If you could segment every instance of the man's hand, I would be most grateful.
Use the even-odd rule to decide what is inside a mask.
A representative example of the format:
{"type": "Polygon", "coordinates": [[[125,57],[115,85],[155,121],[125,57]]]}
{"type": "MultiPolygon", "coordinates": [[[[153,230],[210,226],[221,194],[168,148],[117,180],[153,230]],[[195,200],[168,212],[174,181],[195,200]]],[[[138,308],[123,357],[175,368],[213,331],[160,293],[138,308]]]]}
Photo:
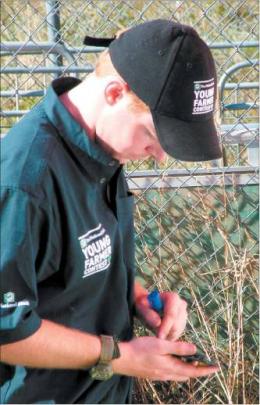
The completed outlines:
{"type": "Polygon", "coordinates": [[[136,311],[140,318],[144,321],[147,326],[156,331],[157,336],[162,339],[177,340],[181,335],[186,327],[187,317],[187,304],[177,293],[171,292],[165,292],[159,293],[164,304],[164,309],[162,319],[157,312],[152,309],[147,298],[148,292],[138,284],[135,285],[135,303],[136,311]]]}
{"type": "Polygon", "coordinates": [[[184,342],[175,342],[164,340],[154,337],[140,337],[134,339],[129,342],[123,342],[119,343],[120,350],[121,354],[120,358],[113,360],[112,365],[115,373],[142,378],[147,378],[151,380],[164,381],[185,381],[191,378],[201,377],[218,371],[218,367],[212,366],[203,366],[197,367],[192,364],[188,364],[173,356],[174,354],[181,355],[193,355],[196,351],[196,346],[192,344],[184,342]]]}
{"type": "Polygon", "coordinates": [[[162,320],[160,326],[158,330],[158,337],[162,339],[177,340],[181,336],[185,329],[187,320],[187,302],[180,298],[179,294],[172,292],[162,292],[160,295],[164,304],[164,310],[162,320]]]}

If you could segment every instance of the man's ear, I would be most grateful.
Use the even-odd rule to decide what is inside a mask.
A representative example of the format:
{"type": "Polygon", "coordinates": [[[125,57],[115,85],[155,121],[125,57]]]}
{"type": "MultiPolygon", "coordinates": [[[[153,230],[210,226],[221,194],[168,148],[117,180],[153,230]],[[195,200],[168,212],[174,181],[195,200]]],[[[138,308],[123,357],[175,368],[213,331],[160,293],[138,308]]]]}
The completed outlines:
{"type": "Polygon", "coordinates": [[[112,105],[119,101],[123,96],[125,93],[129,91],[129,87],[128,87],[127,83],[120,81],[115,80],[108,83],[105,88],[104,92],[105,98],[108,104],[112,105]]]}

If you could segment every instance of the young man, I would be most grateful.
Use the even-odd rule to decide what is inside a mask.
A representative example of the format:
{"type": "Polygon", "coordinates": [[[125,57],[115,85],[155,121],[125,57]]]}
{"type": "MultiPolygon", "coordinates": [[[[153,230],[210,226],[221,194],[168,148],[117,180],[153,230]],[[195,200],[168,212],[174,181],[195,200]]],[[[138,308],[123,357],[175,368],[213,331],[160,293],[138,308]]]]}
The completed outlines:
{"type": "Polygon", "coordinates": [[[118,38],[113,40],[98,64],[97,69],[82,82],[73,78],[56,79],[51,85],[44,100],[17,124],[2,141],[2,219],[1,320],[1,403],[131,403],[132,377],[180,381],[217,372],[217,367],[198,367],[194,364],[188,364],[173,355],[187,355],[196,353],[196,347],[191,343],[177,341],[185,327],[187,318],[186,303],[175,293],[165,292],[160,294],[164,304],[163,318],[150,308],[147,298],[148,292],[134,281],[133,197],[128,190],[122,167],[129,159],[143,159],[151,156],[161,162],[167,153],[181,160],[204,160],[215,159],[221,156],[213,119],[216,88],[216,77],[214,65],[209,49],[192,28],[164,20],[155,20],[140,25],[125,32],[118,38]],[[136,312],[155,332],[156,336],[133,338],[133,317],[136,312]]]}

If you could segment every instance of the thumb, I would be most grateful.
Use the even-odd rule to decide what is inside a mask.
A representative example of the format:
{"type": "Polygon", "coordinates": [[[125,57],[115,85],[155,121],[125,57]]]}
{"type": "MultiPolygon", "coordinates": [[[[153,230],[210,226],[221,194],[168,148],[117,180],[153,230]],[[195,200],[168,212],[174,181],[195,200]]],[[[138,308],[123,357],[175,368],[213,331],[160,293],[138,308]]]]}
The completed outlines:
{"type": "Polygon", "coordinates": [[[153,329],[156,329],[160,327],[161,323],[161,319],[158,313],[152,309],[151,308],[148,303],[146,305],[146,303],[142,305],[139,305],[137,308],[138,315],[140,316],[147,326],[153,329]]]}
{"type": "Polygon", "coordinates": [[[143,318],[148,326],[152,328],[152,329],[156,329],[160,327],[161,323],[161,319],[157,312],[149,308],[146,308],[144,311],[143,318]]]}

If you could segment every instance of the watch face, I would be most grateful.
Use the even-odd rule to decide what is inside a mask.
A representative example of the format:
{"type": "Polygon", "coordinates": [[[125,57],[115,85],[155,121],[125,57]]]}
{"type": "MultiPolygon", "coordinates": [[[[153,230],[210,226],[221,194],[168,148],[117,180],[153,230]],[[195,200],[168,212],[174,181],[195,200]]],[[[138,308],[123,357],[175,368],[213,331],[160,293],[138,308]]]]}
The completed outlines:
{"type": "Polygon", "coordinates": [[[113,370],[111,365],[109,364],[103,364],[99,363],[90,370],[90,374],[93,379],[100,380],[106,380],[110,379],[113,375],[113,370]]]}

